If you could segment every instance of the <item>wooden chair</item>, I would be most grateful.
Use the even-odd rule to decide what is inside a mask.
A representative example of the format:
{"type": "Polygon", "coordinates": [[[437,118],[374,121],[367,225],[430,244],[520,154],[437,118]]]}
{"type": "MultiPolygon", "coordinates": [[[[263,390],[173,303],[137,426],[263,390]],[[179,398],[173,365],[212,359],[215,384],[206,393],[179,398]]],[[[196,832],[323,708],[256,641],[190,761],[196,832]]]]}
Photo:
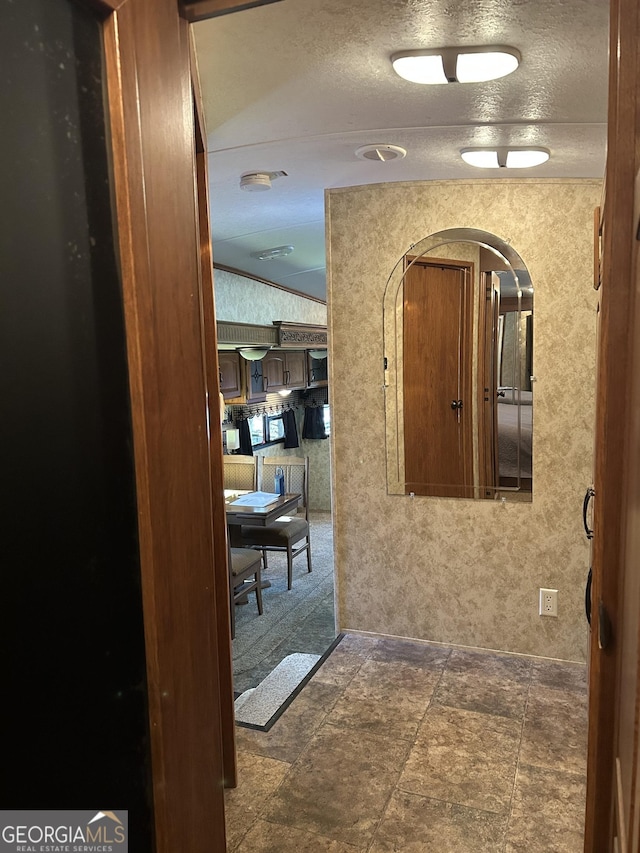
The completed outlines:
{"type": "Polygon", "coordinates": [[[237,455],[223,455],[224,485],[224,490],[230,490],[235,489],[242,490],[255,491],[257,484],[257,457],[253,456],[237,455]]]}
{"type": "Polygon", "coordinates": [[[288,517],[283,516],[267,527],[244,525],[240,528],[240,541],[245,545],[262,552],[264,569],[267,569],[267,555],[269,551],[287,553],[287,587],[291,590],[293,573],[293,559],[300,554],[307,552],[307,571],[311,573],[310,529],[308,519],[308,496],[309,462],[308,457],[283,456],[285,457],[260,457],[261,461],[259,472],[260,490],[273,492],[276,468],[280,467],[285,475],[285,493],[297,493],[301,495],[297,515],[288,517]]]}
{"type": "Polygon", "coordinates": [[[263,605],[261,583],[262,556],[254,550],[247,548],[236,548],[230,547],[228,551],[228,558],[230,585],[231,626],[231,637],[235,638],[235,606],[242,601],[246,601],[246,597],[250,592],[255,592],[258,612],[259,616],[263,614],[263,605]]]}

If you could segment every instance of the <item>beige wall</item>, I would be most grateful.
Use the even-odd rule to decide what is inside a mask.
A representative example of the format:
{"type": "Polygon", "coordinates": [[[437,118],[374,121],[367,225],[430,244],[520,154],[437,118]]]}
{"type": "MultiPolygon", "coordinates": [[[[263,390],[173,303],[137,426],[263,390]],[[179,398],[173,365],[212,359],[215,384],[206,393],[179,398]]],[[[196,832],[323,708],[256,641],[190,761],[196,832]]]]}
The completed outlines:
{"type": "Polygon", "coordinates": [[[519,179],[387,184],[332,190],[326,192],[333,471],[333,502],[339,623],[342,628],[575,660],[585,659],[587,636],[583,600],[589,553],[581,522],[582,497],[591,477],[594,407],[595,339],[595,294],[592,288],[592,220],[602,189],[599,181],[519,179]],[[531,504],[387,495],[386,491],[383,380],[382,305],[386,281],[393,267],[409,246],[434,232],[458,226],[484,229],[510,242],[527,264],[535,291],[534,388],[534,496],[531,504]],[[559,618],[538,617],[538,587],[559,589],[559,618]]]}
{"type": "MultiPolygon", "coordinates": [[[[216,319],[231,322],[242,322],[268,326],[275,320],[323,325],[327,324],[327,310],[326,305],[234,273],[215,269],[214,276],[216,319]]],[[[294,450],[283,450],[282,445],[275,445],[260,452],[266,455],[298,455],[309,456],[310,464],[309,503],[312,510],[330,511],[331,507],[330,472],[330,440],[302,440],[302,408],[297,412],[297,422],[300,447],[294,450]]]]}
{"type": "Polygon", "coordinates": [[[277,320],[320,325],[325,325],[327,321],[327,310],[326,305],[250,278],[223,270],[214,269],[214,281],[216,312],[217,320],[267,325],[277,320]]]}

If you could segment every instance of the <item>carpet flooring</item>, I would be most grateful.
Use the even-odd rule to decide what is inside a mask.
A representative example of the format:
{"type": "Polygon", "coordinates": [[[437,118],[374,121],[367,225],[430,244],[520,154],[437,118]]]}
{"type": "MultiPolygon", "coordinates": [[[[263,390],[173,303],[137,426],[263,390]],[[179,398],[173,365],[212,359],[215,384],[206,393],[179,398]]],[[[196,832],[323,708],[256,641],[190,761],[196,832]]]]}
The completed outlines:
{"type": "Polygon", "coordinates": [[[250,595],[248,604],[236,606],[236,635],[233,641],[233,660],[234,690],[237,695],[256,687],[289,655],[298,653],[322,656],[336,639],[334,602],[332,514],[315,512],[310,514],[311,536],[312,572],[307,574],[306,556],[301,555],[293,561],[294,574],[292,590],[286,589],[286,554],[268,554],[268,570],[263,573],[263,578],[270,581],[271,586],[263,591],[264,613],[258,616],[254,595],[250,595]]]}

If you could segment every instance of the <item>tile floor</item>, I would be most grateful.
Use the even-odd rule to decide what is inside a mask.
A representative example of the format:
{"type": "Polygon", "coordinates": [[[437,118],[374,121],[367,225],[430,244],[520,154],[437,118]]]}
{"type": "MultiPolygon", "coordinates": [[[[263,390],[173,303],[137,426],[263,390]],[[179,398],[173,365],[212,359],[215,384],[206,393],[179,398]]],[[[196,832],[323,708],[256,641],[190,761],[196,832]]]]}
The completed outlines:
{"type": "Polygon", "coordinates": [[[248,853],[476,853],[582,853],[586,758],[586,667],[581,665],[474,652],[421,644],[347,635],[269,733],[237,728],[239,787],[226,792],[228,851],[248,853]]]}

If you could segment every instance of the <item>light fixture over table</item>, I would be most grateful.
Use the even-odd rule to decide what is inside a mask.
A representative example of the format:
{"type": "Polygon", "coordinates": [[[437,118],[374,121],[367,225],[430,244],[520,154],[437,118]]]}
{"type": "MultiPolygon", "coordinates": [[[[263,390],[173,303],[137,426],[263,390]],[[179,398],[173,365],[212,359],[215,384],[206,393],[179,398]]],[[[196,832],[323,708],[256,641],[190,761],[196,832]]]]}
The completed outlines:
{"type": "Polygon", "coordinates": [[[391,57],[392,66],[398,75],[409,81],[424,84],[465,83],[483,82],[500,78],[515,71],[521,59],[520,53],[515,48],[499,45],[468,47],[448,47],[432,49],[418,49],[393,53],[391,57]]]}

